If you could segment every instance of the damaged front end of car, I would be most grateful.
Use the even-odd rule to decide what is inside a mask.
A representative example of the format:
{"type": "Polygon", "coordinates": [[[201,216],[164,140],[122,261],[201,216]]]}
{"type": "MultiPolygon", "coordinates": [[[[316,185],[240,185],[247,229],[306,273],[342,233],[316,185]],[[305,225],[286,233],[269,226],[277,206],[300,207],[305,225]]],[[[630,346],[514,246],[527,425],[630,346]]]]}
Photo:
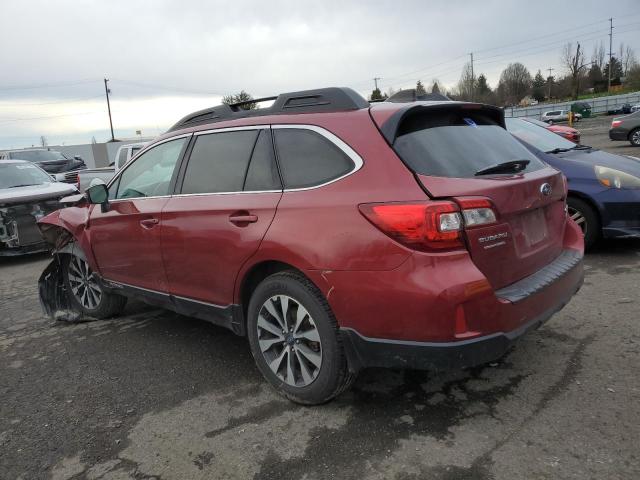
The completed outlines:
{"type": "Polygon", "coordinates": [[[61,207],[58,199],[48,200],[18,204],[0,205],[0,256],[15,256],[47,251],[49,247],[42,237],[36,222],[61,207]]]}
{"type": "Polygon", "coordinates": [[[38,282],[39,297],[44,313],[51,318],[59,321],[76,322],[89,320],[71,299],[71,295],[64,281],[64,270],[68,264],[70,256],[76,256],[86,260],[86,256],[81,245],[84,238],[83,234],[87,216],[86,208],[72,208],[58,211],[42,219],[38,223],[42,238],[52,251],[52,260],[43,271],[38,282]]]}

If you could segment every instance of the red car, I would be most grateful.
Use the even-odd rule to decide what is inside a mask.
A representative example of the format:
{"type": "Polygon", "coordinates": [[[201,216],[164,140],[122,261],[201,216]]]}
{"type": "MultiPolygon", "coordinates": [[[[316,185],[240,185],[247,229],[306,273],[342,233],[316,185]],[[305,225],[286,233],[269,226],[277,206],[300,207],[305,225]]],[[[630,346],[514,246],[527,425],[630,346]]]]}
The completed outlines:
{"type": "Polygon", "coordinates": [[[571,127],[554,124],[550,124],[543,122],[539,120],[528,117],[522,117],[521,119],[533,124],[540,126],[569,140],[579,145],[581,135],[580,131],[571,127]]]}
{"type": "Polygon", "coordinates": [[[374,366],[430,369],[469,367],[498,359],[519,336],[543,323],[566,304],[582,285],[583,236],[566,212],[567,185],[561,173],[537,159],[505,130],[502,110],[491,106],[460,102],[368,103],[351,89],[331,88],[279,95],[268,109],[242,110],[243,104],[219,106],[190,114],[138,154],[106,185],[94,185],[78,204],[49,215],[40,222],[43,234],[56,247],[56,257],[40,278],[40,297],[47,313],[57,317],[84,316],[109,317],[120,313],[127,297],[134,296],[190,316],[209,320],[248,338],[258,368],[273,386],[293,401],[308,404],[324,403],[347,388],[361,368],[374,366]]]}

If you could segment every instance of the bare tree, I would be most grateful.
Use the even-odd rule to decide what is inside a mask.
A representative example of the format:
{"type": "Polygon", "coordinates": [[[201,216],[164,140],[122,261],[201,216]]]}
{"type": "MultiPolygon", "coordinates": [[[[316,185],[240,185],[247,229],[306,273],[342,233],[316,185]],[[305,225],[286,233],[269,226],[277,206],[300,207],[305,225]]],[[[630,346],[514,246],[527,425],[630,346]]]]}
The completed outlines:
{"type": "Polygon", "coordinates": [[[625,46],[622,42],[619,47],[618,58],[620,62],[624,76],[626,76],[629,71],[637,62],[634,51],[632,47],[628,45],[625,46]]]}
{"type": "Polygon", "coordinates": [[[503,103],[507,105],[515,105],[530,92],[532,84],[532,78],[528,70],[522,63],[517,62],[510,64],[502,71],[497,89],[498,95],[503,103]]]}
{"type": "Polygon", "coordinates": [[[460,100],[471,100],[473,91],[473,79],[471,65],[468,61],[464,66],[459,80],[456,88],[459,101],[460,100]]]}
{"type": "Polygon", "coordinates": [[[605,58],[606,56],[604,44],[601,40],[598,45],[594,46],[594,50],[592,55],[591,60],[593,64],[598,66],[601,72],[605,64],[605,58]]]}
{"type": "Polygon", "coordinates": [[[242,89],[239,93],[225,96],[223,97],[222,102],[224,104],[234,105],[235,104],[241,103],[240,108],[244,110],[253,110],[258,108],[257,103],[247,103],[254,99],[253,98],[252,95],[248,93],[243,90],[242,89]]]}
{"type": "Polygon", "coordinates": [[[40,137],[40,143],[43,148],[46,148],[48,146],[48,142],[46,137],[44,135],[40,137]]]}
{"type": "Polygon", "coordinates": [[[584,53],[581,49],[580,43],[578,42],[574,53],[572,42],[568,42],[563,49],[561,59],[568,72],[571,79],[572,89],[572,96],[574,100],[578,98],[580,80],[580,76],[583,70],[589,63],[585,62],[584,53]]]}

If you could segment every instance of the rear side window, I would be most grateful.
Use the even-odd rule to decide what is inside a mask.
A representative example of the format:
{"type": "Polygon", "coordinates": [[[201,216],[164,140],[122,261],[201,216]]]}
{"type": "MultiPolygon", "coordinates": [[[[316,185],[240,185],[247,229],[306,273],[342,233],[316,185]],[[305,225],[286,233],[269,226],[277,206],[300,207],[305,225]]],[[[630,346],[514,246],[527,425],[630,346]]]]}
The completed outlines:
{"type": "Polygon", "coordinates": [[[393,148],[411,170],[419,174],[444,177],[473,178],[476,172],[491,166],[515,160],[529,160],[529,164],[522,172],[531,172],[544,167],[543,163],[539,160],[490,117],[481,112],[470,110],[437,110],[427,113],[421,113],[408,117],[400,126],[393,148]]]}
{"type": "Polygon", "coordinates": [[[244,191],[280,190],[282,186],[279,175],[274,156],[273,147],[270,131],[266,130],[262,130],[259,135],[258,139],[255,146],[244,184],[244,191]]]}
{"type": "Polygon", "coordinates": [[[259,133],[258,129],[217,133],[197,136],[185,173],[181,193],[185,194],[194,193],[242,192],[249,161],[259,133]]]}
{"type": "Polygon", "coordinates": [[[316,132],[306,129],[290,128],[274,129],[278,159],[282,173],[284,184],[287,189],[311,187],[323,184],[341,177],[350,172],[355,166],[352,160],[339,148],[325,137],[316,132]]]}

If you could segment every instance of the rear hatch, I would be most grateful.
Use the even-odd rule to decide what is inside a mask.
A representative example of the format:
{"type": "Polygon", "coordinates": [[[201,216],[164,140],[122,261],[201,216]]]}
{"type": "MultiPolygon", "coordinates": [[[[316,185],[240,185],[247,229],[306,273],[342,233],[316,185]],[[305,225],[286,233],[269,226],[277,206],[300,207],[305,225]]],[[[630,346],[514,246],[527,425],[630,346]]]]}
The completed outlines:
{"type": "Polygon", "coordinates": [[[414,172],[416,178],[431,198],[452,200],[459,205],[465,220],[463,228],[466,245],[475,264],[496,290],[534,273],[552,261],[561,253],[566,217],[565,208],[566,188],[562,174],[539,160],[505,130],[502,111],[494,107],[452,102],[448,104],[415,104],[400,115],[389,118],[381,130],[405,164],[414,172]],[[465,208],[487,207],[493,210],[495,219],[472,226],[465,216],[465,208]]]}

